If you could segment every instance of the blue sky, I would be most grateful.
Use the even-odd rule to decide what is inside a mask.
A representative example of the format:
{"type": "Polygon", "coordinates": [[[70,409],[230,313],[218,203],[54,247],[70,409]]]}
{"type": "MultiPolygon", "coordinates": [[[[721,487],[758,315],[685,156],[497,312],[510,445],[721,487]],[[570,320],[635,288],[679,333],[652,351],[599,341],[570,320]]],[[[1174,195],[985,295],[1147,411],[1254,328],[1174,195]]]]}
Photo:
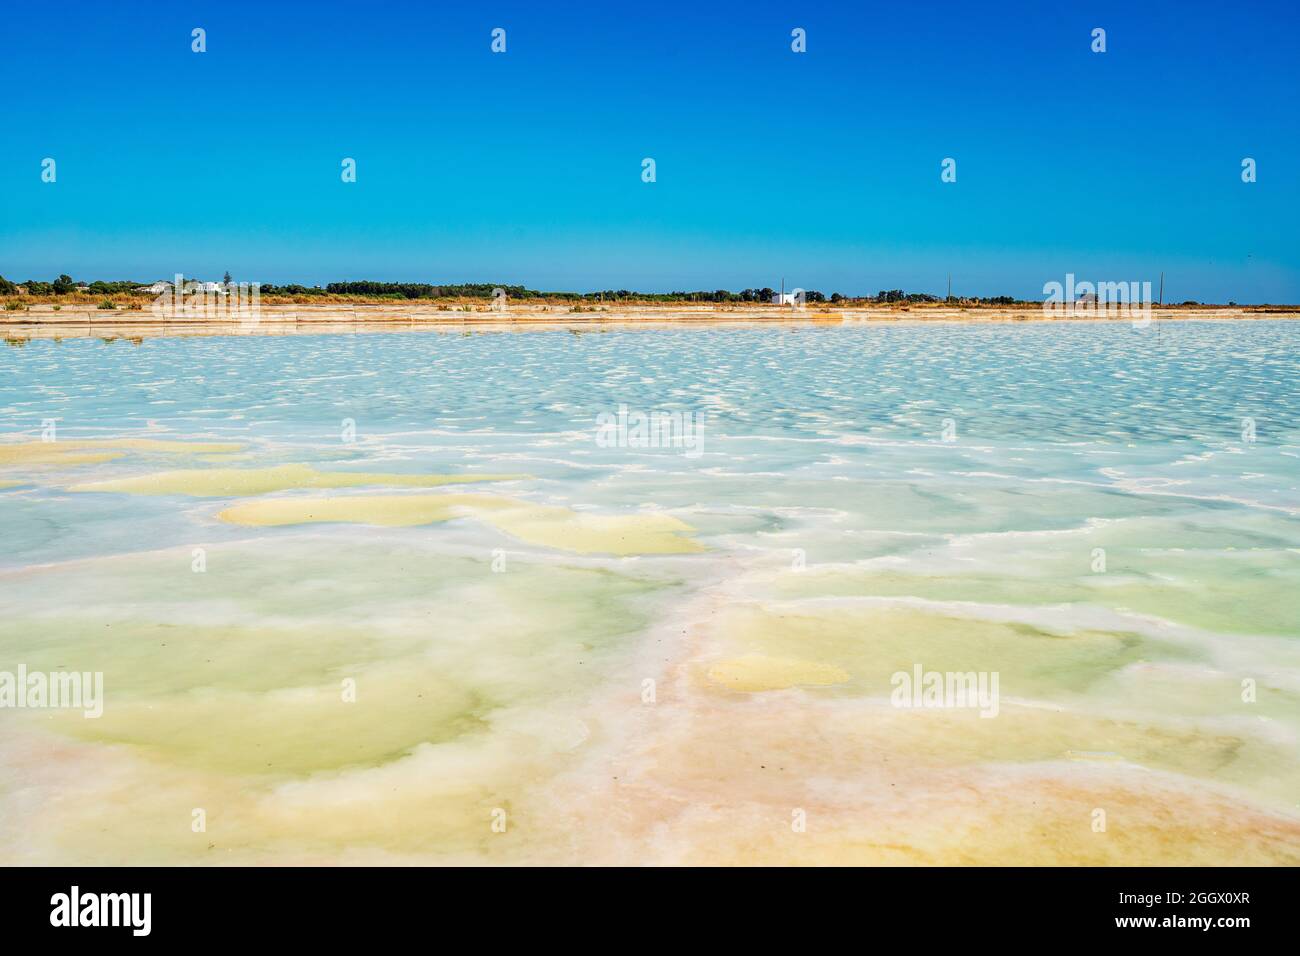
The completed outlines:
{"type": "Polygon", "coordinates": [[[1300,302],[1300,13],[1293,3],[966,3],[568,2],[133,2],[7,4],[1,73],[7,114],[0,138],[0,273],[11,278],[160,278],[174,273],[286,283],[354,279],[513,282],[554,290],[739,288],[777,284],[857,294],[892,288],[942,293],[951,271],[955,293],[1040,297],[1048,280],[1166,280],[1168,300],[1300,302]],[[507,53],[490,53],[492,28],[507,29],[507,53]],[[1242,157],[1258,161],[1258,182],[1241,183],[1242,157]],[[1092,28],[1107,29],[1107,53],[1090,52],[1092,28]],[[790,51],[792,28],[807,30],[807,54],[790,51]],[[207,30],[207,53],[191,53],[192,28],[207,30]],[[340,181],[342,158],[357,160],[357,183],[340,181]],[[43,158],[57,160],[57,183],[40,182],[43,158]],[[641,182],[642,158],[656,159],[657,183],[641,182]],[[940,182],[943,158],[957,160],[957,182],[940,182]]]}

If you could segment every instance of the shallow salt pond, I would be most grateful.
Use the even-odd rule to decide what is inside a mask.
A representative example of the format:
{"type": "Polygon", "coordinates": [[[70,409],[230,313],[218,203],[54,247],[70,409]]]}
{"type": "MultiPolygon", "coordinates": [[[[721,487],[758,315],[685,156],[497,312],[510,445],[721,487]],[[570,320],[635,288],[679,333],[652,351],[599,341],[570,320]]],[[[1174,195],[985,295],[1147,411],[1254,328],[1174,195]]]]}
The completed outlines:
{"type": "Polygon", "coordinates": [[[27,344],[0,357],[0,672],[103,672],[104,715],[87,720],[79,710],[0,707],[0,863],[1284,863],[1300,863],[1300,328],[1292,322],[1182,323],[1151,330],[1085,324],[323,336],[27,344]],[[597,442],[598,416],[619,409],[701,415],[698,453],[597,442]],[[895,683],[915,671],[996,676],[997,708],[900,706],[895,683]]]}

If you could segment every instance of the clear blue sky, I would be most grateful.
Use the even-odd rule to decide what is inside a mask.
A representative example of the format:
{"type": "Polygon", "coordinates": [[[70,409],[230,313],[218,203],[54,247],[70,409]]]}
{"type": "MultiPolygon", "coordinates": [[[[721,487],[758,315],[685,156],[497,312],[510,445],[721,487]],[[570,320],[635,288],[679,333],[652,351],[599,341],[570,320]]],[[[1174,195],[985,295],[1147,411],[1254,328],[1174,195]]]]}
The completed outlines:
{"type": "Polygon", "coordinates": [[[0,139],[0,273],[10,278],[158,278],[174,274],[313,284],[338,279],[516,282],[549,290],[733,288],[779,284],[855,294],[891,288],[942,293],[950,271],[956,293],[1041,297],[1042,284],[1071,272],[1087,280],[1167,279],[1168,299],[1300,302],[1300,13],[1293,2],[912,3],[624,2],[198,2],[6,3],[0,73],[6,108],[0,139]],[[489,52],[491,28],[507,29],[507,54],[489,52]],[[1258,160],[1258,183],[1241,183],[1242,157],[1258,160]],[[790,52],[792,28],[807,29],[808,53],[790,52]],[[191,53],[191,28],[206,28],[208,52],[191,53]],[[340,182],[342,158],[357,159],[358,182],[340,182]],[[1090,52],[1092,28],[1107,29],[1107,53],[1090,52]],[[40,182],[42,158],[57,159],[57,183],[40,182]],[[957,183],[940,183],[940,162],[957,159],[957,183]],[[641,159],[656,159],[658,182],[641,183],[641,159]]]}

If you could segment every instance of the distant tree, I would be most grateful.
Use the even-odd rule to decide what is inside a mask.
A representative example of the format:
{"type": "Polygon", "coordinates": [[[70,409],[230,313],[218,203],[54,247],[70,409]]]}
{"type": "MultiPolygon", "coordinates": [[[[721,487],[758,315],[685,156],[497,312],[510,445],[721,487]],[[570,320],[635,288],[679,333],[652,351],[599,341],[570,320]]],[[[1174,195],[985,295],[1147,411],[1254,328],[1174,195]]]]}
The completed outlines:
{"type": "Polygon", "coordinates": [[[96,295],[108,295],[131,292],[139,283],[127,280],[106,281],[96,280],[87,287],[90,293],[96,295]]]}
{"type": "Polygon", "coordinates": [[[0,276],[0,294],[5,295],[14,295],[17,291],[17,285],[2,276],[0,276]]]}
{"type": "Polygon", "coordinates": [[[68,294],[74,291],[75,287],[75,282],[71,277],[65,274],[58,277],[51,285],[52,289],[55,294],[68,294]]]}
{"type": "Polygon", "coordinates": [[[225,285],[229,285],[233,282],[230,272],[227,270],[224,274],[223,282],[225,285]]]}

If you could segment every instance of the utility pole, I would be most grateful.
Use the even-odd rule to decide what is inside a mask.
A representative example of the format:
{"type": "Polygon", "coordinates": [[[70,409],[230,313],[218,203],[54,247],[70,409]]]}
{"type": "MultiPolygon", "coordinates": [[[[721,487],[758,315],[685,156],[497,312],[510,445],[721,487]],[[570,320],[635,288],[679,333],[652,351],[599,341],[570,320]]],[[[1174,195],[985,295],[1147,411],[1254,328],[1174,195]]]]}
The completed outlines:
{"type": "MultiPolygon", "coordinates": [[[[1158,300],[1158,305],[1162,307],[1163,301],[1164,272],[1162,271],[1160,275],[1160,280],[1158,300]]],[[[1159,318],[1157,314],[1155,317],[1156,331],[1158,341],[1160,336],[1159,327],[1159,318]]]]}

